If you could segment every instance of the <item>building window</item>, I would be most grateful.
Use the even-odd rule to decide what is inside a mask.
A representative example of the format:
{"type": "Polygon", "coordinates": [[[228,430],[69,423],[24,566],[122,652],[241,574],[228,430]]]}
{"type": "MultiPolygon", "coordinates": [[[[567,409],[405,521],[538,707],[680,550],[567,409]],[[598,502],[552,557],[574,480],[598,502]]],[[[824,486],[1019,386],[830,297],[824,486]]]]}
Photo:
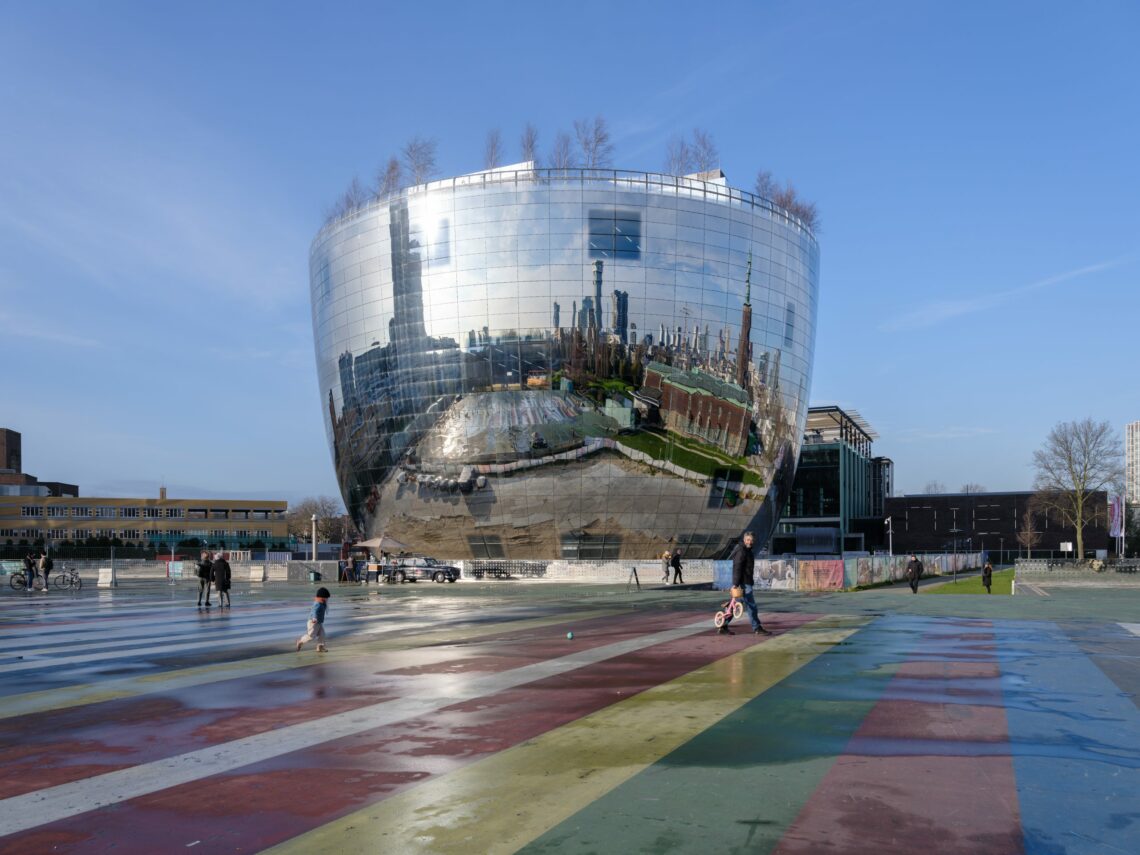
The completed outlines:
{"type": "Polygon", "coordinates": [[[48,533],[51,540],[67,540],[67,529],[53,529],[48,533]]]}
{"type": "Polygon", "coordinates": [[[640,211],[592,209],[588,215],[588,233],[587,237],[589,257],[593,259],[637,259],[641,257],[642,245],[642,224],[640,211]]]}
{"type": "Polygon", "coordinates": [[[183,518],[183,509],[179,508],[167,508],[165,511],[166,518],[183,518]]]}
{"type": "Polygon", "coordinates": [[[794,304],[790,301],[786,304],[784,344],[790,347],[793,342],[795,319],[795,309],[794,304]]]}
{"type": "Polygon", "coordinates": [[[257,530],[255,533],[257,538],[267,540],[271,537],[270,530],[257,530]]]}
{"type": "Polygon", "coordinates": [[[115,518],[117,509],[113,507],[102,506],[95,509],[95,516],[99,518],[115,518]]]}
{"type": "Polygon", "coordinates": [[[140,536],[139,530],[135,529],[127,529],[122,531],[121,535],[122,539],[131,541],[138,540],[140,536]]]}
{"type": "Polygon", "coordinates": [[[220,529],[216,529],[211,532],[212,537],[216,539],[221,539],[226,537],[230,532],[220,529]]]}
{"type": "Polygon", "coordinates": [[[489,535],[483,536],[477,535],[467,537],[473,557],[477,559],[504,558],[505,554],[500,537],[496,535],[489,535]]]}
{"type": "Polygon", "coordinates": [[[74,535],[73,539],[77,541],[85,540],[91,537],[91,532],[87,529],[74,529],[74,535]]]}
{"type": "Polygon", "coordinates": [[[25,518],[34,518],[43,516],[43,508],[38,506],[23,506],[21,509],[21,516],[25,518]]]}
{"type": "Polygon", "coordinates": [[[583,535],[564,535],[561,540],[561,557],[565,559],[598,560],[614,559],[619,558],[621,538],[613,535],[583,535]]]}
{"type": "Polygon", "coordinates": [[[144,517],[150,519],[157,519],[162,517],[162,509],[158,508],[144,508],[144,517]]]}
{"type": "Polygon", "coordinates": [[[121,509],[121,516],[124,518],[139,518],[139,508],[129,508],[125,507],[121,509]]]}
{"type": "Polygon", "coordinates": [[[72,507],[72,518],[91,518],[92,514],[92,509],[89,507],[83,506],[85,507],[72,507]]]}
{"type": "Polygon", "coordinates": [[[52,518],[60,518],[68,516],[68,511],[67,507],[59,506],[48,506],[47,511],[47,517],[52,518]]]}

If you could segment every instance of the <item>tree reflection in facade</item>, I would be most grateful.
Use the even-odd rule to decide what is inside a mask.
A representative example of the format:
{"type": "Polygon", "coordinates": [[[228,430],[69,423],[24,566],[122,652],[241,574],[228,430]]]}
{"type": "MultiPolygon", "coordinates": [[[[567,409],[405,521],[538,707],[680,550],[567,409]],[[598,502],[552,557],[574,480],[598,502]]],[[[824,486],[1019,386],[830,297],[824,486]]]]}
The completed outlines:
{"type": "Polygon", "coordinates": [[[747,527],[763,539],[773,530],[794,472],[806,412],[814,343],[819,255],[815,237],[785,211],[718,181],[606,170],[536,170],[526,165],[413,187],[332,222],[319,233],[311,249],[311,282],[318,371],[335,468],[349,513],[368,535],[386,533],[417,548],[452,558],[646,558],[679,544],[691,558],[721,555],[747,527]]]}

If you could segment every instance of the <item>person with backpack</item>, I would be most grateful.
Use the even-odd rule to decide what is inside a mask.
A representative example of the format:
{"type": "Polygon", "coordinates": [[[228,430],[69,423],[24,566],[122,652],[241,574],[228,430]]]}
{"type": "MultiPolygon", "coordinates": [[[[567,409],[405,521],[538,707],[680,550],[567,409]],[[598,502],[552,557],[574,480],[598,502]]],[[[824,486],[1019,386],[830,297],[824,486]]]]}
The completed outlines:
{"type": "Polygon", "coordinates": [[[197,606],[201,608],[203,604],[203,593],[205,596],[205,607],[211,607],[210,596],[212,573],[212,563],[209,551],[202,551],[200,555],[200,559],[197,565],[197,575],[199,583],[197,606]]]}

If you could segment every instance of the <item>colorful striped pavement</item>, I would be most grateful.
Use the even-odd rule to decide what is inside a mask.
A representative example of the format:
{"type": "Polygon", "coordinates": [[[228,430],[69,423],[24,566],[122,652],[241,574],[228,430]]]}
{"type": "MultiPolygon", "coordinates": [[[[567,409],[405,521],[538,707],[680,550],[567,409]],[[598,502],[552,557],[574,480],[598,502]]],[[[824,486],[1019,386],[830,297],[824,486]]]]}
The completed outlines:
{"type": "Polygon", "coordinates": [[[744,620],[728,638],[711,630],[712,591],[648,591],[641,595],[572,586],[416,586],[335,590],[329,611],[330,653],[292,650],[307,613],[306,590],[239,588],[233,609],[196,610],[187,591],[140,585],[134,590],[0,597],[0,853],[451,852],[1096,853],[1140,853],[1140,640],[1133,620],[1064,619],[1053,598],[1021,602],[1005,617],[963,615],[962,598],[846,594],[847,599],[785,595],[764,601],[770,636],[753,636],[744,620]]]}

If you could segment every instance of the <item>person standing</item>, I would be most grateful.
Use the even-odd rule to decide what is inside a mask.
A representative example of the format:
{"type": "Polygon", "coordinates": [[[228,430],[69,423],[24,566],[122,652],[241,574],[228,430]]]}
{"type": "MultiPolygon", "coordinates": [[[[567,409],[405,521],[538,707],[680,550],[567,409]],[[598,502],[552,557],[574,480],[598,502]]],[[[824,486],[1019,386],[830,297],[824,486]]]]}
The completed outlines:
{"type": "Polygon", "coordinates": [[[683,584],[681,556],[683,551],[678,547],[673,551],[671,559],[671,565],[674,571],[673,584],[683,584]]]}
{"type": "Polygon", "coordinates": [[[754,541],[754,534],[748,530],[734,549],[731,555],[733,570],[732,586],[743,590],[743,602],[751,620],[752,629],[755,634],[771,635],[770,631],[763,628],[758,613],[758,609],[754,597],[754,567],[755,559],[753,551],[754,541]]]}
{"type": "Polygon", "coordinates": [[[923,568],[922,563],[913,553],[906,566],[906,575],[913,594],[917,594],[919,580],[921,577],[923,568]]]}
{"type": "Polygon", "coordinates": [[[991,594],[992,577],[993,571],[992,564],[988,561],[986,561],[982,570],[982,583],[987,590],[987,594],[991,594]]]}
{"type": "Polygon", "coordinates": [[[322,653],[327,652],[323,624],[327,608],[327,602],[330,596],[330,592],[322,586],[316,591],[307,625],[306,633],[300,637],[296,643],[296,650],[300,651],[305,643],[313,639],[317,639],[317,652],[322,653]]]}
{"type": "Polygon", "coordinates": [[[45,549],[41,554],[39,561],[38,568],[40,573],[43,577],[43,591],[47,594],[49,587],[49,581],[50,574],[53,568],[53,561],[45,549]]]}
{"type": "Polygon", "coordinates": [[[28,553],[23,560],[23,564],[27,583],[25,587],[25,592],[30,592],[34,590],[34,584],[37,573],[37,563],[32,553],[28,553]]]}
{"type": "Polygon", "coordinates": [[[198,600],[197,604],[199,608],[203,606],[203,594],[205,597],[205,605],[207,608],[211,607],[210,597],[212,574],[212,563],[209,551],[202,551],[200,555],[200,559],[197,566],[197,574],[199,582],[198,596],[198,600]]]}
{"type": "Polygon", "coordinates": [[[667,585],[669,582],[669,577],[671,561],[671,553],[669,550],[665,550],[661,556],[661,560],[663,576],[662,583],[667,585]]]}
{"type": "Polygon", "coordinates": [[[226,607],[230,606],[231,569],[227,559],[228,553],[217,552],[212,567],[212,578],[219,597],[219,606],[226,607]]]}

